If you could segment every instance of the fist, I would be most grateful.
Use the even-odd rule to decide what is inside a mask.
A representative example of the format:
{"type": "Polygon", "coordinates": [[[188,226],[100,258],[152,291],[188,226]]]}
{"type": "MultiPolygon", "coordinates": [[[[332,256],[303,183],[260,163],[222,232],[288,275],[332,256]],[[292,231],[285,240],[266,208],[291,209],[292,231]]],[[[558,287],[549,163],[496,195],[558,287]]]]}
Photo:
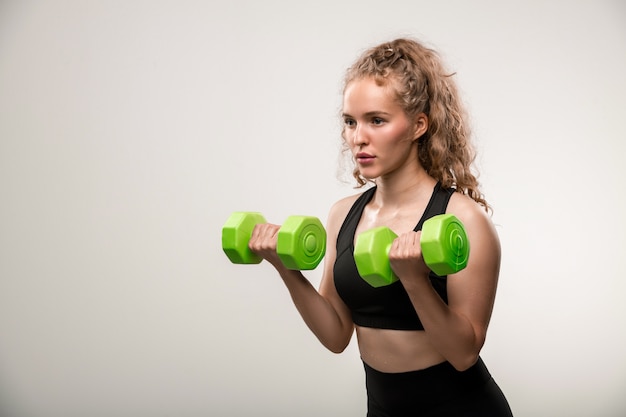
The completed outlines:
{"type": "Polygon", "coordinates": [[[392,243],[389,253],[389,259],[390,265],[395,274],[402,280],[414,277],[427,276],[429,273],[429,269],[426,265],[423,258],[420,241],[421,236],[421,232],[410,231],[399,235],[392,243]]]}
{"type": "Polygon", "coordinates": [[[280,226],[278,225],[267,223],[263,223],[255,225],[250,239],[248,245],[251,251],[255,253],[275,266],[281,265],[282,263],[279,258],[276,251],[277,243],[277,237],[280,226]]]}

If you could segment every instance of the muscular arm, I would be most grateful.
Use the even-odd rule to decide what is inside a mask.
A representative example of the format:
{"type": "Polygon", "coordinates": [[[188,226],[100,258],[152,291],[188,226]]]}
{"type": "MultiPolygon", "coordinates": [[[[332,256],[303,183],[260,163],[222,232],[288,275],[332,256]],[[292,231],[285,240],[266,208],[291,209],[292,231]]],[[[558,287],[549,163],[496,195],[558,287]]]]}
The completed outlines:
{"type": "Polygon", "coordinates": [[[340,201],[334,205],[330,212],[327,224],[328,241],[326,254],[324,259],[323,272],[319,293],[301,272],[287,269],[276,255],[276,235],[279,227],[275,225],[258,225],[255,229],[249,244],[251,249],[260,255],[274,266],[285,284],[298,311],[309,328],[326,348],[335,353],[340,353],[345,349],[350,341],[354,328],[349,311],[337,293],[334,285],[333,268],[336,256],[335,244],[339,229],[350,205],[350,199],[340,201]]]}
{"type": "Polygon", "coordinates": [[[487,214],[479,207],[464,196],[454,195],[447,211],[456,215],[464,223],[470,243],[470,257],[467,268],[447,277],[448,305],[444,303],[433,288],[428,279],[428,269],[423,262],[419,245],[419,233],[413,232],[401,235],[390,252],[390,260],[407,291],[433,346],[456,368],[460,370],[467,369],[475,363],[485,341],[487,329],[494,303],[500,264],[500,246],[497,234],[487,214]]]}

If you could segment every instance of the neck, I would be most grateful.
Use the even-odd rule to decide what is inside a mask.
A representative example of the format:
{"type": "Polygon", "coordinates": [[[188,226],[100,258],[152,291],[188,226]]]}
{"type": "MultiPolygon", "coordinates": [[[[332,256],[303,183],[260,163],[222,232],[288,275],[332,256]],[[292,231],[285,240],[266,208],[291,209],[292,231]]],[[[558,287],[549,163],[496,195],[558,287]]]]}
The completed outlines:
{"type": "Polygon", "coordinates": [[[429,175],[420,165],[416,168],[402,174],[386,176],[376,179],[377,190],[375,196],[376,204],[380,207],[401,207],[418,199],[424,194],[430,195],[437,181],[429,175]]]}

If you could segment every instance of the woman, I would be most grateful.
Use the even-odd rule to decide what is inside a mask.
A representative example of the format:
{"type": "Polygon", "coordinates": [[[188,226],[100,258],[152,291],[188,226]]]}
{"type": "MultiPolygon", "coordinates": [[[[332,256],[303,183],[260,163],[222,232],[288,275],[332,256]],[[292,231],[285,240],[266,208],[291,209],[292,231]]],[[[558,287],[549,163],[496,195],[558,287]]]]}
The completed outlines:
{"type": "Polygon", "coordinates": [[[323,345],[333,352],[340,353],[345,349],[355,330],[366,375],[369,417],[429,415],[446,416],[511,416],[508,403],[478,355],[484,343],[495,297],[500,263],[500,247],[498,237],[488,215],[489,208],[480,191],[471,167],[474,157],[466,116],[451,75],[447,74],[436,52],[411,39],[398,39],[367,50],[346,73],[343,98],[343,139],[355,162],[354,176],[359,186],[374,185],[362,193],[339,200],[330,211],[327,227],[329,242],[319,292],[299,272],[286,269],[275,253],[277,225],[268,224],[256,226],[249,247],[272,264],[282,277],[301,316],[323,345]],[[422,223],[428,218],[444,212],[454,214],[464,223],[472,252],[466,268],[450,276],[440,277],[429,271],[423,260],[419,242],[422,223]],[[358,276],[353,257],[354,241],[361,232],[379,226],[388,226],[398,235],[389,252],[390,263],[399,280],[392,285],[373,288],[358,276]]]}

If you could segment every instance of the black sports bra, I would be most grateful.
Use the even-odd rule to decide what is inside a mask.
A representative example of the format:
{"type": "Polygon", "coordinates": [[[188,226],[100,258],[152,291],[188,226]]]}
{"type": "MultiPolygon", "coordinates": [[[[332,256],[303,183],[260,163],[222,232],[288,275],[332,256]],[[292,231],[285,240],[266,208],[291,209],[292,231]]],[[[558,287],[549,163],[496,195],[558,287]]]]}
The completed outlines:
{"type": "MultiPolygon", "coordinates": [[[[424,330],[423,326],[401,282],[397,281],[390,285],[376,288],[371,286],[359,276],[353,254],[355,232],[365,207],[374,195],[376,186],[367,190],[356,200],[345,219],[339,232],[336,245],[337,257],[334,266],[334,282],[338,293],[351,311],[353,321],[357,326],[401,330],[424,330]]],[[[437,183],[424,213],[414,229],[416,231],[421,230],[424,221],[436,215],[445,213],[450,198],[455,189],[444,189],[437,183]]],[[[447,302],[447,276],[438,276],[431,271],[430,278],[433,287],[446,304],[447,302]]]]}

